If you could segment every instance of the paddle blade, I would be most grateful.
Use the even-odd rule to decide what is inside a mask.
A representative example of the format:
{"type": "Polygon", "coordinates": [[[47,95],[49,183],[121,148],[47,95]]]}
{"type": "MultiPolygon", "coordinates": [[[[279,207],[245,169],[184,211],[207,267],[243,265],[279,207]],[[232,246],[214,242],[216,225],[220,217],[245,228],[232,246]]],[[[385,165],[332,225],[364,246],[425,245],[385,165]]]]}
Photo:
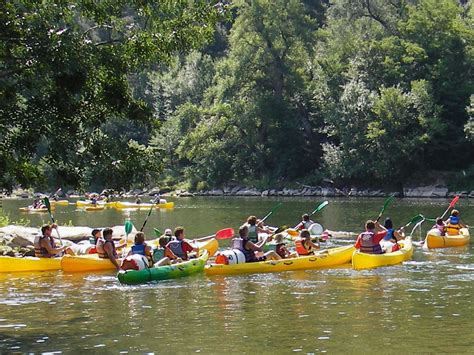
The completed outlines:
{"type": "Polygon", "coordinates": [[[416,216],[412,218],[412,219],[409,224],[412,224],[417,223],[424,219],[424,216],[420,214],[416,216]]]}
{"type": "Polygon", "coordinates": [[[292,236],[293,237],[298,237],[299,235],[299,231],[298,231],[294,229],[287,229],[286,231],[288,235],[292,236]]]}
{"type": "Polygon", "coordinates": [[[318,212],[328,205],[330,203],[327,201],[325,201],[321,203],[310,215],[312,215],[318,212]]]}
{"type": "Polygon", "coordinates": [[[458,201],[460,197],[461,196],[455,196],[451,202],[449,206],[451,208],[453,208],[458,201]]]}
{"type": "Polygon", "coordinates": [[[226,239],[231,238],[233,237],[235,233],[233,228],[226,228],[221,230],[220,229],[217,233],[216,231],[215,238],[218,239],[226,239]]]}
{"type": "Polygon", "coordinates": [[[159,229],[155,228],[153,229],[156,237],[160,237],[161,235],[161,231],[159,229]]]}
{"type": "Polygon", "coordinates": [[[127,220],[125,223],[125,232],[127,235],[130,234],[133,228],[133,223],[132,225],[131,221],[127,220]]]}
{"type": "Polygon", "coordinates": [[[49,212],[50,210],[51,212],[51,207],[50,203],[49,198],[45,197],[43,200],[43,202],[47,208],[49,212]]]}

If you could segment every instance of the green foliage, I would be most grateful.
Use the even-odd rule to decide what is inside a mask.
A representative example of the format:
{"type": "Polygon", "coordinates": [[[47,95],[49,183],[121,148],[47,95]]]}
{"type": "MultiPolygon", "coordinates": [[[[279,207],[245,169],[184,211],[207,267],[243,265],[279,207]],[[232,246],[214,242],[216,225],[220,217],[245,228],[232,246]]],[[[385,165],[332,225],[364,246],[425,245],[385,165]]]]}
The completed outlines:
{"type": "Polygon", "coordinates": [[[204,189],[234,181],[260,187],[299,183],[317,185],[326,177],[346,183],[401,185],[420,171],[437,170],[443,160],[443,169],[467,172],[453,186],[467,184],[474,133],[472,113],[473,7],[454,0],[324,0],[308,1],[286,0],[237,0],[228,5],[215,1],[143,1],[119,0],[59,2],[18,0],[0,5],[0,128],[5,135],[0,142],[0,188],[10,188],[18,183],[28,186],[114,187],[119,188],[160,184],[204,189]]]}
{"type": "MultiPolygon", "coordinates": [[[[52,168],[52,173],[64,184],[75,186],[81,183],[91,183],[83,178],[85,169],[93,163],[80,154],[91,149],[90,136],[96,137],[102,134],[96,130],[110,119],[119,118],[135,121],[150,122],[152,112],[140,99],[133,97],[128,76],[152,63],[168,61],[176,52],[183,52],[202,45],[212,38],[216,21],[224,10],[220,3],[204,1],[146,1],[114,0],[94,1],[78,0],[73,2],[33,1],[21,0],[4,2],[0,6],[0,31],[2,35],[0,46],[0,125],[3,135],[0,145],[0,167],[5,174],[0,175],[1,187],[10,188],[17,183],[28,185],[36,182],[40,173],[31,167],[31,162],[40,159],[52,168]],[[36,155],[40,141],[46,148],[43,156],[36,155]]],[[[130,148],[133,160],[140,150],[133,144],[122,146],[124,159],[127,154],[126,149],[130,148]]],[[[105,160],[99,163],[103,165],[110,163],[105,160]]],[[[136,168],[137,164],[133,163],[131,167],[136,168]]],[[[121,171],[129,168],[124,166],[121,171]]]]}

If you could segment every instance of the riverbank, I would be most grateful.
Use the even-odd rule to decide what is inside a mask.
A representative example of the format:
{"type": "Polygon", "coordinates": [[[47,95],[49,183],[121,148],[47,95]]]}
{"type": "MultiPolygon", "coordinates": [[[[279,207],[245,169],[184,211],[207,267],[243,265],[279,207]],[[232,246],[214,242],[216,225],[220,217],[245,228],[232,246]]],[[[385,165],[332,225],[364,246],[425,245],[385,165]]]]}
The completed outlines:
{"type": "MultiPolygon", "coordinates": [[[[299,188],[282,188],[260,189],[253,187],[240,186],[238,185],[199,191],[175,190],[161,190],[157,187],[140,189],[135,189],[125,192],[111,191],[110,196],[115,199],[127,199],[148,196],[152,197],[158,195],[176,197],[212,196],[221,197],[226,196],[239,197],[275,197],[279,196],[286,197],[387,197],[392,195],[396,197],[419,198],[449,198],[457,195],[463,198],[474,198],[474,191],[461,190],[455,191],[450,191],[446,186],[438,185],[433,185],[403,188],[403,191],[398,191],[379,189],[361,189],[354,187],[345,187],[341,188],[333,187],[311,186],[303,185],[299,188]]],[[[10,194],[6,194],[0,195],[0,198],[39,198],[52,194],[47,192],[34,192],[30,190],[16,189],[10,194]]],[[[82,198],[88,196],[77,191],[70,190],[66,193],[59,196],[69,198],[82,198]]]]}

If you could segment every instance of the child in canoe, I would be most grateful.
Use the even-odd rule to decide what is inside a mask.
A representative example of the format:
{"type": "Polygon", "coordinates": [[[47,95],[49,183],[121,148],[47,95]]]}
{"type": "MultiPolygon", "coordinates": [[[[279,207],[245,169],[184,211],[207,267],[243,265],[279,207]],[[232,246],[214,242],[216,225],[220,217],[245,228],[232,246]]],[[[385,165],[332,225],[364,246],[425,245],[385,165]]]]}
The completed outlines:
{"type": "Polygon", "coordinates": [[[311,241],[311,237],[310,233],[307,229],[303,229],[300,234],[300,236],[295,242],[296,247],[296,251],[299,256],[312,255],[313,255],[315,251],[320,249],[319,243],[317,244],[316,244],[311,241]]]}
{"type": "Polygon", "coordinates": [[[159,245],[153,252],[153,256],[154,266],[157,267],[167,265],[169,265],[183,261],[175,255],[167,245],[169,241],[168,237],[165,235],[158,238],[159,245]]]}
{"type": "Polygon", "coordinates": [[[385,236],[380,243],[384,252],[386,253],[395,252],[401,248],[397,242],[405,237],[403,231],[403,227],[398,230],[394,230],[392,220],[387,217],[384,223],[384,227],[387,232],[385,236]]]}
{"type": "Polygon", "coordinates": [[[269,244],[274,251],[283,259],[284,259],[297,256],[298,255],[293,254],[286,248],[286,244],[284,241],[283,234],[279,233],[273,236],[273,243],[269,244]]]}
{"type": "Polygon", "coordinates": [[[462,228],[466,228],[465,224],[461,222],[459,215],[459,211],[455,209],[453,209],[451,213],[451,216],[445,221],[446,225],[446,230],[447,234],[451,236],[460,234],[459,230],[462,228]]]}
{"type": "Polygon", "coordinates": [[[446,232],[446,226],[442,218],[437,218],[436,220],[436,224],[431,228],[439,231],[440,235],[441,236],[445,236],[446,232]]]}

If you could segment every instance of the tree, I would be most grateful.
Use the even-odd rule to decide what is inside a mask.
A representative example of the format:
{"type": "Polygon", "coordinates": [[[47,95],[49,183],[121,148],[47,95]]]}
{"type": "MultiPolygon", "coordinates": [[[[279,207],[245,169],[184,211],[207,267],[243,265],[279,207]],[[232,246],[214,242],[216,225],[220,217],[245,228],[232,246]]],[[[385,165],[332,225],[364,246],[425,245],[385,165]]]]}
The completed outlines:
{"type": "Polygon", "coordinates": [[[0,167],[7,169],[0,179],[1,187],[11,188],[14,183],[31,183],[39,172],[32,172],[31,163],[40,140],[46,140],[47,152],[43,158],[46,163],[57,168],[57,172],[63,182],[76,186],[81,180],[81,171],[88,162],[77,156],[77,152],[90,149],[87,137],[109,119],[119,117],[142,121],[151,120],[151,110],[141,101],[131,95],[128,76],[150,63],[167,61],[175,52],[183,51],[200,46],[212,37],[216,22],[224,10],[220,2],[198,1],[145,1],[119,0],[60,2],[19,0],[1,3],[0,8],[0,31],[2,35],[0,45],[0,128],[5,134],[0,146],[0,167]]]}

